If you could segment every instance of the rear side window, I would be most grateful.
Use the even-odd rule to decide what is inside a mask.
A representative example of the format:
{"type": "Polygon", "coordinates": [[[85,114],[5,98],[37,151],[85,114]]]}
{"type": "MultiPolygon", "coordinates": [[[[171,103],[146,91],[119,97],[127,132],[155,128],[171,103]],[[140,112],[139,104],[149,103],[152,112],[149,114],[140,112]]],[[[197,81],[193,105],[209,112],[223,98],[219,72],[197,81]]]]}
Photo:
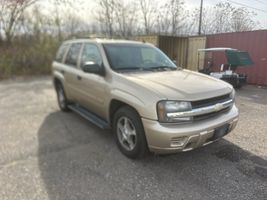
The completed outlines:
{"type": "Polygon", "coordinates": [[[70,48],[66,57],[65,63],[71,66],[76,67],[77,67],[77,65],[78,61],[81,48],[82,44],[80,43],[74,43],[76,44],[72,44],[70,48]]]}
{"type": "Polygon", "coordinates": [[[56,55],[55,61],[56,60],[58,62],[62,62],[64,56],[66,52],[68,45],[66,44],[62,44],[64,45],[61,45],[56,55]]]}

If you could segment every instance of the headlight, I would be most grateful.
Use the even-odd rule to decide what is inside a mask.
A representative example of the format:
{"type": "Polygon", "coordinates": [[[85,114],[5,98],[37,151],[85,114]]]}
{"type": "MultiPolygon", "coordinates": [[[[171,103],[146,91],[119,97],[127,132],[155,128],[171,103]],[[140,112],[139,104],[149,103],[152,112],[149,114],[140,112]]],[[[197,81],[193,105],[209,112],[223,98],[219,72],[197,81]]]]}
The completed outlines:
{"type": "Polygon", "coordinates": [[[168,117],[167,115],[170,113],[175,113],[180,112],[189,111],[193,108],[192,107],[190,102],[180,101],[161,101],[157,104],[158,118],[160,122],[171,123],[187,122],[192,121],[192,117],[168,117]]]}

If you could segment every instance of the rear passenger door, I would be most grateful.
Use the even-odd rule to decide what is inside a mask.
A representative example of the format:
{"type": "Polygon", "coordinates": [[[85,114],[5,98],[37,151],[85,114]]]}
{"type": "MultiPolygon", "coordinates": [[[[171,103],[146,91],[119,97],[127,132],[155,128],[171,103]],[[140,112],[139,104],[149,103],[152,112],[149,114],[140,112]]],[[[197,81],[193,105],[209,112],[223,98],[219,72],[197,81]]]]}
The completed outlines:
{"type": "Polygon", "coordinates": [[[69,99],[78,103],[79,103],[80,96],[81,94],[79,86],[79,82],[80,76],[79,77],[80,70],[78,67],[80,54],[81,52],[82,47],[82,43],[72,43],[68,51],[64,62],[66,66],[64,73],[65,80],[68,92],[68,97],[69,99]]]}

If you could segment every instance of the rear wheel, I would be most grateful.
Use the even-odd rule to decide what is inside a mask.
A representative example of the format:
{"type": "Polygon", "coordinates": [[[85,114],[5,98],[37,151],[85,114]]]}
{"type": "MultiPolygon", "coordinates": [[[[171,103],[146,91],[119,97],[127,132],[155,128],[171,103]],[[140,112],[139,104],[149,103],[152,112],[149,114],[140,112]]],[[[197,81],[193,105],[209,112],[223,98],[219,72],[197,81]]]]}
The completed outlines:
{"type": "Polygon", "coordinates": [[[68,102],[65,94],[64,89],[61,83],[57,83],[56,86],[56,90],[58,103],[60,110],[65,111],[63,112],[69,111],[68,104],[68,102]]]}
{"type": "Polygon", "coordinates": [[[147,148],[147,144],[145,135],[141,119],[138,113],[133,109],[127,106],[124,106],[117,111],[114,116],[113,125],[113,131],[115,138],[117,144],[121,152],[128,157],[133,158],[139,158],[144,157],[147,152],[148,152],[147,148]]]}

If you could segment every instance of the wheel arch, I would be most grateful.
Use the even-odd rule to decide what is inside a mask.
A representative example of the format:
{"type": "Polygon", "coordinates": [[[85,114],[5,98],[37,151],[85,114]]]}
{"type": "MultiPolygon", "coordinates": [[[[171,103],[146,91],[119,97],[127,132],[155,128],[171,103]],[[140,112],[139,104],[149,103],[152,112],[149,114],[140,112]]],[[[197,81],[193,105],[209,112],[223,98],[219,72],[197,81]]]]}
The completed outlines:
{"type": "Polygon", "coordinates": [[[114,115],[118,109],[119,109],[124,106],[127,106],[134,110],[137,114],[141,117],[141,116],[137,109],[133,106],[123,101],[116,99],[112,99],[109,106],[109,122],[112,127],[112,123],[114,115]]]}
{"type": "Polygon", "coordinates": [[[61,83],[63,87],[64,85],[64,77],[60,72],[56,71],[54,71],[53,74],[53,83],[55,87],[57,83],[61,83]]]}
{"type": "Polygon", "coordinates": [[[113,99],[110,104],[110,113],[111,125],[112,131],[116,140],[116,142],[121,152],[127,156],[127,157],[135,159],[137,158],[141,158],[148,154],[149,153],[146,135],[142,120],[141,121],[141,116],[138,111],[137,109],[136,109],[132,106],[122,101],[115,99],[113,99]],[[121,116],[125,115],[130,118],[131,122],[134,126],[136,131],[135,140],[135,144],[134,148],[129,151],[129,150],[124,147],[120,141],[117,130],[117,122],[113,122],[114,116],[114,114],[116,119],[121,119],[118,117],[123,117],[121,116]],[[119,108],[124,108],[124,115],[123,112],[116,114],[116,111],[121,109],[119,108]],[[136,139],[137,136],[137,141],[136,139]],[[128,116],[127,115],[128,112],[128,116]]]}
{"type": "Polygon", "coordinates": [[[55,87],[59,84],[62,84],[62,82],[58,77],[54,77],[53,80],[53,84],[55,88],[57,88],[55,87]]]}
{"type": "Polygon", "coordinates": [[[65,80],[64,82],[64,77],[62,75],[54,74],[53,80],[53,84],[56,91],[57,88],[56,88],[58,84],[61,84],[62,88],[63,87],[65,94],[68,99],[70,99],[70,97],[68,89],[65,80]]]}

